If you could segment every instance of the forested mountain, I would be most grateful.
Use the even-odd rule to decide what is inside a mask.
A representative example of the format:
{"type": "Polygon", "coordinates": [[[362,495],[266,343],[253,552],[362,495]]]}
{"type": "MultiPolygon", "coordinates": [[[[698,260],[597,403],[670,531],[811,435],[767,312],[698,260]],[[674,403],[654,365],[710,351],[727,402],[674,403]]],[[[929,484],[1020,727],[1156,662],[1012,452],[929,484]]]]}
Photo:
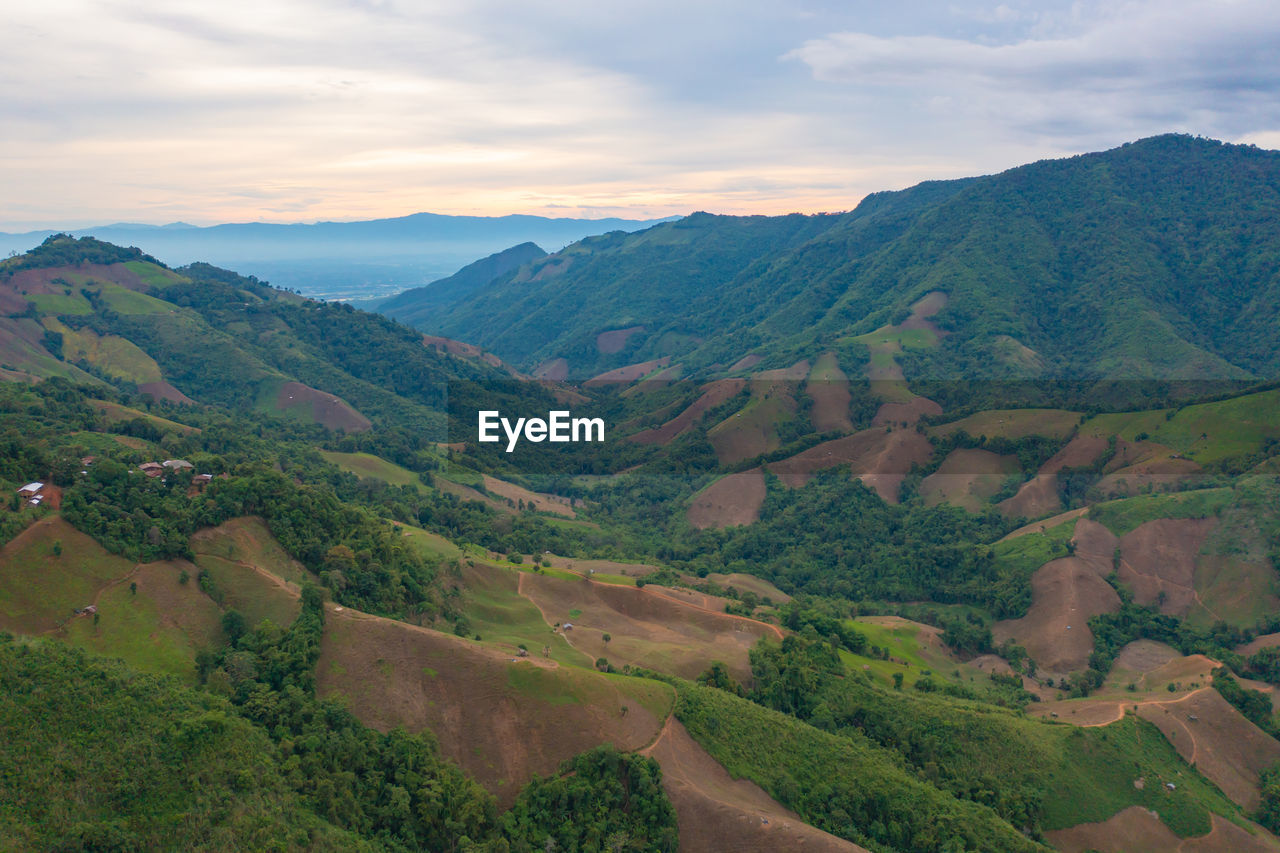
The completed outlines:
{"type": "Polygon", "coordinates": [[[943,292],[949,300],[934,320],[946,334],[939,348],[908,363],[908,375],[1232,378],[1274,375],[1280,368],[1280,329],[1272,321],[1280,306],[1280,153],[1182,136],[1161,136],[1095,154],[1026,165],[994,176],[933,184],[871,196],[849,214],[741,219],[700,214],[633,234],[590,238],[497,280],[421,326],[431,332],[468,340],[527,370],[553,358],[566,358],[574,375],[589,376],[611,367],[667,356],[693,367],[726,366],[753,352],[781,364],[804,348],[816,351],[906,317],[908,307],[927,292],[943,292]],[[600,332],[637,327],[620,352],[601,352],[594,342],[600,332]]]}
{"type": "Polygon", "coordinates": [[[423,287],[410,289],[378,304],[377,311],[412,326],[429,324],[429,320],[448,306],[460,301],[497,278],[525,264],[545,257],[547,253],[534,243],[525,242],[469,264],[453,275],[423,287]]]}

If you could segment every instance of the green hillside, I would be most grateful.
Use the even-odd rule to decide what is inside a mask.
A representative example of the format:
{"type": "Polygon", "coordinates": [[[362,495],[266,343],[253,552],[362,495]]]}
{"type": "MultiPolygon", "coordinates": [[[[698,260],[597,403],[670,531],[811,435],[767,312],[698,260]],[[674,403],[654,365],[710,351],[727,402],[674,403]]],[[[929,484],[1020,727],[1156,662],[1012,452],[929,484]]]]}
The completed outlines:
{"type": "Polygon", "coordinates": [[[872,195],[848,215],[740,219],[699,214],[633,234],[592,238],[500,279],[422,324],[423,329],[475,343],[527,370],[548,359],[567,358],[573,375],[587,377],[610,367],[665,356],[704,368],[732,363],[750,352],[777,355],[777,367],[804,345],[810,353],[901,319],[913,301],[934,290],[951,297],[935,321],[947,335],[937,350],[917,350],[903,364],[909,376],[994,377],[1040,374],[1066,378],[1236,378],[1274,375],[1280,368],[1280,334],[1269,320],[1280,308],[1277,236],[1267,225],[1280,209],[1280,153],[1180,136],[1163,135],[1105,152],[1023,166],[997,175],[872,195]],[[603,354],[593,344],[598,332],[626,326],[643,326],[621,353],[603,354]]]}

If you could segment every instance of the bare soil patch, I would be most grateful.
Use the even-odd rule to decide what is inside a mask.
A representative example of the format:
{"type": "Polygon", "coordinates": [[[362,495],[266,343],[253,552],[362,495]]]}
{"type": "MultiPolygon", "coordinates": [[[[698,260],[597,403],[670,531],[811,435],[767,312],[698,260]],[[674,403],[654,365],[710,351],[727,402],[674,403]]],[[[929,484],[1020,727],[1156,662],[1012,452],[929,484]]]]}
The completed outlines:
{"type": "Polygon", "coordinates": [[[557,382],[563,382],[568,378],[569,364],[565,358],[556,358],[544,362],[536,367],[533,372],[534,378],[557,382]]]}
{"type": "Polygon", "coordinates": [[[770,598],[776,605],[791,601],[791,597],[766,580],[752,575],[740,573],[709,573],[705,579],[721,587],[733,587],[742,591],[749,591],[761,598],[770,598]]]}
{"type": "Polygon", "coordinates": [[[1057,491],[1057,473],[1063,469],[1081,467],[1091,464],[1103,453],[1107,446],[1107,439],[1095,436],[1078,436],[1045,463],[1033,478],[1023,485],[1015,496],[1001,502],[998,506],[1007,516],[1033,518],[1047,515],[1060,511],[1062,507],[1057,491]]]}
{"type": "Polygon", "coordinates": [[[666,444],[687,430],[700,420],[707,411],[720,405],[740,392],[746,384],[746,379],[732,378],[712,381],[703,387],[703,394],[685,409],[660,427],[646,430],[631,436],[631,440],[643,444],[666,444]]]}
{"type": "Polygon", "coordinates": [[[924,397],[917,396],[905,402],[886,402],[881,405],[873,419],[872,426],[881,426],[892,425],[904,427],[914,426],[922,417],[941,415],[943,411],[941,406],[932,400],[924,397]]]}
{"type": "Polygon", "coordinates": [[[924,479],[920,485],[920,493],[929,506],[945,502],[960,506],[972,512],[978,512],[987,500],[999,491],[1006,478],[1020,470],[1015,456],[1003,456],[981,449],[958,448],[950,453],[935,472],[924,479]]]}
{"type": "Polygon", "coordinates": [[[853,432],[853,427],[849,413],[850,395],[847,375],[840,369],[835,353],[825,353],[818,360],[809,376],[805,389],[813,404],[810,414],[813,429],[817,432],[853,432]]]}
{"type": "Polygon", "coordinates": [[[1132,442],[1121,440],[1117,444],[1116,454],[1104,470],[1105,475],[1095,486],[1107,497],[1129,496],[1152,491],[1170,491],[1202,472],[1201,466],[1189,459],[1176,456],[1171,448],[1150,441],[1132,442]]]}
{"type": "Polygon", "coordinates": [[[329,609],[317,672],[317,691],[324,698],[340,698],[363,723],[384,731],[400,725],[411,731],[431,730],[436,734],[442,751],[496,796],[505,808],[534,774],[551,775],[562,761],[607,741],[624,750],[635,750],[655,739],[662,722],[638,700],[619,687],[627,683],[591,671],[549,666],[550,662],[524,658],[514,661],[508,654],[439,632],[344,609],[329,609]]]}
{"type": "Polygon", "coordinates": [[[1194,586],[1195,564],[1201,549],[1217,522],[1214,518],[1199,519],[1157,519],[1143,524],[1120,539],[1121,556],[1119,578],[1131,587],[1136,602],[1146,605],[1158,605],[1161,612],[1171,615],[1184,615],[1198,599],[1194,586]]]}
{"type": "Polygon", "coordinates": [[[1267,634],[1256,637],[1253,641],[1238,647],[1236,651],[1243,655],[1250,656],[1265,648],[1280,646],[1280,632],[1267,634]]]}
{"type": "Polygon", "coordinates": [[[513,501],[518,505],[521,500],[527,505],[532,504],[536,511],[548,512],[570,518],[576,518],[576,514],[569,499],[556,495],[534,492],[512,483],[495,478],[484,474],[483,479],[484,486],[487,491],[513,501]]]}
{"type": "Polygon", "coordinates": [[[371,421],[335,395],[315,389],[296,381],[290,381],[281,386],[276,399],[276,406],[283,411],[301,410],[308,415],[310,419],[330,430],[343,430],[347,432],[364,432],[372,426],[371,421]]]}
{"type": "Polygon", "coordinates": [[[1180,700],[1138,705],[1138,714],[1154,723],[1162,731],[1182,757],[1222,790],[1230,799],[1249,811],[1256,809],[1259,799],[1259,772],[1280,761],[1280,744],[1246,719],[1213,688],[1205,687],[1192,693],[1180,700]]]}
{"type": "Polygon", "coordinates": [[[1103,525],[1086,518],[1082,518],[1077,522],[1073,532],[1074,556],[1082,560],[1092,568],[1099,576],[1104,577],[1116,569],[1115,562],[1116,550],[1120,543],[1119,538],[1103,525]]]}
{"type": "Polygon", "coordinates": [[[1032,533],[1041,533],[1058,526],[1079,518],[1088,512],[1088,507],[1076,508],[1045,519],[1027,524],[1018,528],[1001,538],[1001,542],[1032,533]]]}
{"type": "Polygon", "coordinates": [[[151,396],[156,399],[182,404],[194,404],[194,401],[175,387],[166,381],[144,383],[137,386],[139,394],[151,396]]]}
{"type": "Polygon", "coordinates": [[[422,340],[424,345],[438,351],[466,359],[478,361],[493,367],[505,370],[511,374],[519,376],[518,372],[506,364],[497,356],[473,345],[440,336],[424,335],[422,340]]]}
{"type": "Polygon", "coordinates": [[[1056,676],[1085,668],[1093,648],[1093,635],[1086,622],[1091,616],[1118,610],[1121,602],[1114,589],[1084,560],[1074,557],[1066,557],[1048,563],[1035,572],[1031,580],[1033,603],[1025,617],[998,622],[993,627],[993,636],[997,644],[1011,637],[1026,647],[1042,672],[1056,676]]]}
{"type": "Polygon", "coordinates": [[[756,366],[763,360],[762,356],[755,354],[748,354],[740,359],[729,367],[729,372],[735,372],[748,370],[756,366]]]}
{"type": "Polygon", "coordinates": [[[585,388],[611,384],[627,384],[637,381],[657,369],[667,367],[670,362],[670,358],[665,356],[659,359],[629,365],[605,372],[594,377],[584,383],[585,388]]]}
{"type": "Polygon", "coordinates": [[[680,850],[693,852],[712,851],[826,851],[856,853],[865,849],[805,824],[797,815],[783,807],[755,784],[746,779],[736,780],[697,743],[677,720],[670,719],[657,741],[643,752],[659,762],[663,772],[663,786],[676,810],[680,836],[680,850]]]}
{"type": "Polygon", "coordinates": [[[567,580],[543,575],[521,574],[519,590],[539,608],[549,625],[571,623],[573,628],[561,630],[571,644],[594,658],[605,657],[614,665],[633,664],[694,679],[714,661],[723,661],[738,680],[750,680],[748,651],[761,637],[779,638],[780,632],[774,626],[708,609],[680,600],[663,590],[598,583],[587,580],[567,580]]]}
{"type": "Polygon", "coordinates": [[[1140,806],[1130,806],[1106,821],[1082,824],[1069,828],[1045,833],[1046,839],[1063,853],[1084,853],[1089,850],[1104,853],[1230,853],[1272,853],[1280,850],[1280,842],[1257,826],[1253,833],[1215,814],[1211,815],[1212,829],[1207,835],[1182,840],[1164,824],[1155,813],[1140,806]]]}
{"type": "Polygon", "coordinates": [[[851,472],[888,502],[897,503],[901,483],[913,464],[926,462],[932,452],[932,447],[924,436],[911,430],[890,430],[874,428],[817,445],[787,459],[772,463],[767,467],[786,485],[793,488],[803,486],[815,472],[840,465],[849,464],[851,472]]]}
{"type": "Polygon", "coordinates": [[[695,496],[687,511],[689,524],[698,529],[727,527],[754,523],[759,520],[760,511],[766,495],[766,484],[762,468],[754,468],[747,471],[725,476],[711,484],[695,496]]]}
{"type": "Polygon", "coordinates": [[[623,350],[630,338],[637,334],[646,331],[642,324],[628,328],[606,331],[597,335],[595,343],[599,354],[615,354],[623,350]]]}

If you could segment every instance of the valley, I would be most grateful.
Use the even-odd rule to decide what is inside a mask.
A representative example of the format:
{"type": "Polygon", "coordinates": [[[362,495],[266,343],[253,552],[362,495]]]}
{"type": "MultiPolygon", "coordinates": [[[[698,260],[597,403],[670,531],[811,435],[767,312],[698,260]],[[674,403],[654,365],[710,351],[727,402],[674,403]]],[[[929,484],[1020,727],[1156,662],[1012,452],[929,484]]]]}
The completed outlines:
{"type": "Polygon", "coordinates": [[[586,238],[551,254],[520,244],[368,312],[306,297],[204,262],[170,267],[144,250],[61,234],[0,264],[0,732],[0,776],[19,780],[20,796],[0,797],[0,847],[18,849],[228,848],[504,851],[552,849],[926,851],[1277,850],[1280,827],[1280,410],[1275,233],[1280,154],[1169,135],[999,174],[873,195],[849,213],[771,217],[695,216],[586,238]],[[603,427],[600,441],[484,441],[477,413],[539,419],[564,410],[603,427]],[[1182,193],[1169,189],[1189,170],[1204,178],[1182,193]]]}

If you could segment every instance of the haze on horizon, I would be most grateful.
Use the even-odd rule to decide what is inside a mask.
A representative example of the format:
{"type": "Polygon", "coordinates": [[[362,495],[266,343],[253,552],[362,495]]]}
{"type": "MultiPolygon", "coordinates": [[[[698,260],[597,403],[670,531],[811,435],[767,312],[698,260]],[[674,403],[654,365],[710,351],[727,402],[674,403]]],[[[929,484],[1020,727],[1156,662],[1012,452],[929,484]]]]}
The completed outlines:
{"type": "Polygon", "coordinates": [[[52,0],[8,9],[8,58],[0,84],[0,183],[5,187],[0,229],[71,228],[115,222],[303,222],[391,217],[422,211],[456,214],[650,218],[702,210],[767,214],[851,209],[865,194],[928,180],[994,172],[1033,160],[1105,148],[1170,130],[1280,148],[1280,5],[1268,0],[1173,0],[913,3],[737,2],[606,4],[569,0],[414,2],[410,0],[229,0],[225,3],[52,0]]]}

